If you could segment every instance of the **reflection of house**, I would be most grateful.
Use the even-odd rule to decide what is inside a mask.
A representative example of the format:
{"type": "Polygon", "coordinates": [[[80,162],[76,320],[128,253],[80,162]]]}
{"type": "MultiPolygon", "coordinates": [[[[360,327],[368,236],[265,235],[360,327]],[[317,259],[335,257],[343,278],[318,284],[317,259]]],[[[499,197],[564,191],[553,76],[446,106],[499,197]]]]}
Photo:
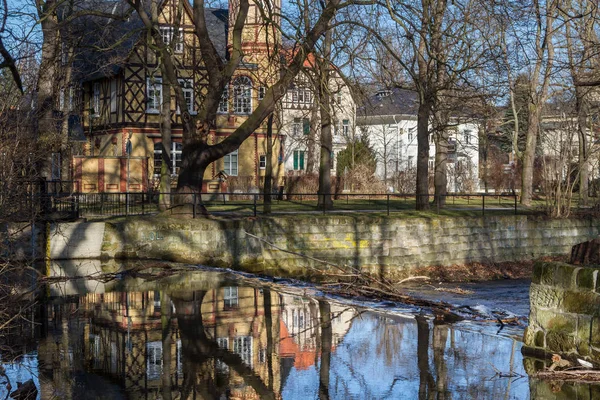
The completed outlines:
{"type": "MultiPolygon", "coordinates": [[[[417,155],[417,118],[418,100],[416,92],[404,89],[395,88],[391,90],[382,90],[368,100],[357,112],[357,126],[361,133],[367,134],[371,145],[375,151],[377,159],[376,175],[381,179],[389,180],[401,173],[416,169],[417,155]]],[[[478,186],[479,152],[478,129],[477,124],[471,121],[452,118],[449,129],[448,176],[448,190],[453,191],[460,191],[465,190],[468,182],[471,190],[476,190],[478,186]]],[[[432,172],[435,165],[435,146],[430,138],[429,167],[432,172]]]]}
{"type": "MultiPolygon", "coordinates": [[[[317,342],[321,332],[321,317],[318,304],[315,300],[289,295],[281,295],[282,302],[281,306],[280,349],[281,365],[300,370],[308,369],[316,364],[319,346],[317,342]]],[[[336,348],[350,328],[351,322],[355,314],[354,309],[335,304],[330,305],[332,332],[332,352],[336,348]]]]}
{"type": "MultiPolygon", "coordinates": [[[[160,68],[137,13],[129,13],[129,7],[118,2],[111,5],[111,13],[121,13],[127,17],[112,20],[93,17],[86,19],[79,35],[84,37],[81,54],[76,54],[74,66],[82,95],[81,118],[87,138],[85,154],[74,158],[73,175],[83,192],[104,192],[145,191],[160,174],[161,154],[161,114],[164,87],[160,68]],[[97,46],[104,48],[114,47],[113,51],[101,52],[89,50],[97,46]]],[[[209,145],[221,141],[243,123],[261,100],[266,89],[277,75],[269,65],[266,33],[257,7],[251,2],[243,35],[244,61],[237,70],[220,105],[216,123],[217,129],[209,134],[209,145]]],[[[160,30],[166,42],[177,41],[173,48],[178,62],[179,83],[183,88],[186,105],[176,104],[174,97],[170,104],[172,129],[172,173],[177,174],[181,163],[182,133],[181,107],[186,107],[194,116],[206,94],[207,72],[199,65],[199,48],[193,32],[193,13],[189,1],[181,1],[183,12],[178,34],[174,34],[177,0],[164,0],[159,9],[160,30]]],[[[241,145],[239,149],[212,164],[206,171],[204,178],[210,182],[221,170],[230,176],[244,177],[251,185],[258,186],[265,173],[266,159],[265,129],[264,125],[241,145]]],[[[223,58],[227,58],[228,44],[232,42],[227,27],[232,25],[236,10],[206,9],[206,20],[211,38],[223,58]]],[[[278,162],[279,150],[273,153],[274,177],[281,176],[283,172],[278,162]]],[[[219,186],[211,182],[202,190],[217,190],[219,186]]],[[[279,147],[279,135],[274,135],[275,147],[279,147]]],[[[68,96],[74,96],[77,91],[70,90],[68,96]]]]}
{"type": "MultiPolygon", "coordinates": [[[[77,363],[92,374],[99,375],[119,385],[129,399],[161,397],[164,389],[164,373],[168,374],[173,395],[181,391],[185,374],[197,374],[194,391],[206,385],[207,373],[218,386],[215,390],[229,394],[230,398],[256,399],[261,398],[233,368],[209,352],[202,354],[194,353],[187,345],[196,350],[204,345],[195,346],[197,338],[187,336],[182,326],[203,327],[207,338],[235,355],[261,379],[265,386],[272,387],[278,399],[280,384],[278,347],[274,345],[270,353],[271,371],[268,362],[268,337],[277,339],[279,335],[279,300],[276,294],[270,292],[271,314],[271,327],[267,326],[265,310],[265,295],[259,288],[230,286],[203,292],[179,292],[171,295],[172,301],[166,302],[161,299],[161,292],[143,292],[88,294],[79,298],[77,309],[74,304],[61,306],[69,314],[60,316],[66,328],[48,337],[39,345],[40,363],[51,369],[56,360],[66,363],[63,370],[69,370],[69,364],[77,363]],[[164,348],[165,338],[162,333],[165,307],[172,310],[168,351],[164,348]]],[[[57,374],[53,380],[55,385],[69,386],[69,382],[60,382],[57,374]]],[[[51,313],[56,306],[47,306],[51,313]]]]}
{"type": "MultiPolygon", "coordinates": [[[[281,132],[285,139],[284,161],[286,174],[301,174],[305,172],[318,172],[320,156],[320,140],[321,131],[319,100],[316,95],[315,84],[318,80],[314,73],[317,61],[314,56],[309,56],[304,64],[304,71],[297,76],[293,85],[287,92],[281,101],[282,123],[281,132]]],[[[355,103],[349,88],[335,71],[330,81],[330,94],[331,98],[333,154],[331,166],[334,174],[338,152],[346,147],[346,143],[353,137],[355,122],[355,103]]]]}

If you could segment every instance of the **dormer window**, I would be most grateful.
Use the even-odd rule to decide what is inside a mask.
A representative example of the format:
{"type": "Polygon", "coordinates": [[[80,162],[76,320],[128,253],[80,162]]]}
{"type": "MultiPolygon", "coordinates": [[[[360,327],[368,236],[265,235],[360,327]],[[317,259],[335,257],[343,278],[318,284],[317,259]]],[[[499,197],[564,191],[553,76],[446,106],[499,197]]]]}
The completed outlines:
{"type": "Polygon", "coordinates": [[[376,95],[379,99],[390,96],[392,92],[391,90],[381,90],[377,92],[376,95]]]}
{"type": "MultiPolygon", "coordinates": [[[[167,26],[161,26],[159,29],[164,43],[169,46],[171,46],[173,40],[175,35],[174,34],[175,28],[167,26]]],[[[183,53],[183,28],[178,28],[178,34],[176,38],[176,42],[174,48],[175,53],[183,53]]]]}

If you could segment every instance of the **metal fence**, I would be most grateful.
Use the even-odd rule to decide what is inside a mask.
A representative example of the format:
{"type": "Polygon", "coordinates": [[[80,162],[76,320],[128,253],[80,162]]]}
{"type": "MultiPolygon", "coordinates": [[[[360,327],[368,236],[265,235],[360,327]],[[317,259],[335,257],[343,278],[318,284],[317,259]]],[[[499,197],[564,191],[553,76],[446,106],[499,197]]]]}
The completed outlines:
{"type": "MultiPolygon", "coordinates": [[[[159,202],[163,202],[165,207],[175,212],[185,212],[195,218],[203,205],[210,214],[243,215],[257,215],[264,212],[266,206],[265,195],[261,193],[171,193],[167,194],[153,193],[90,193],[86,194],[75,194],[60,197],[49,195],[49,210],[57,211],[76,210],[79,217],[109,217],[153,214],[159,212],[159,202]]],[[[271,194],[271,212],[275,214],[314,213],[378,212],[387,214],[415,210],[417,196],[413,194],[377,194],[341,193],[331,194],[332,204],[330,208],[321,206],[318,198],[324,195],[304,193],[271,194]]],[[[454,210],[476,211],[482,214],[492,211],[512,212],[517,213],[517,196],[512,194],[448,194],[442,197],[442,202],[435,201],[434,196],[426,195],[433,211],[454,210]]]]}

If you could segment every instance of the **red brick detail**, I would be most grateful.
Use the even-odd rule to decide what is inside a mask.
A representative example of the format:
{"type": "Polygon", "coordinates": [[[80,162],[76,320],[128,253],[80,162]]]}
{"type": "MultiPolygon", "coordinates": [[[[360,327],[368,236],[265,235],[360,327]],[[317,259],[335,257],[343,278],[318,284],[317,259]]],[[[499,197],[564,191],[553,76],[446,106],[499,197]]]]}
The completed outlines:
{"type": "Polygon", "coordinates": [[[148,188],[148,160],[147,158],[142,160],[142,192],[146,192],[148,188]]]}
{"type": "Polygon", "coordinates": [[[104,159],[100,157],[99,159],[98,157],[98,192],[104,192],[105,190],[105,175],[104,177],[105,171],[105,166],[104,159]]]}
{"type": "Polygon", "coordinates": [[[122,158],[118,161],[120,161],[120,191],[122,192],[126,192],[127,190],[127,160],[126,158],[122,158]]]}

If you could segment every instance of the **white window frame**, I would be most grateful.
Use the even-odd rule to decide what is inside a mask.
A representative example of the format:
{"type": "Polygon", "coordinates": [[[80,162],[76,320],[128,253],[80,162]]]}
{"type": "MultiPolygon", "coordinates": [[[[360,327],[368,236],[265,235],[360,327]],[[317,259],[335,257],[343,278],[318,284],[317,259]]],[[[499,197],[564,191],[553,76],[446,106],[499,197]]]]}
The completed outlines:
{"type": "Polygon", "coordinates": [[[226,85],[221,96],[217,112],[220,113],[224,114],[229,112],[229,89],[228,85],[226,85]]]}
{"type": "Polygon", "coordinates": [[[233,338],[233,353],[237,354],[247,366],[252,367],[253,363],[253,354],[252,349],[253,343],[252,336],[238,336],[233,338]]]}
{"type": "Polygon", "coordinates": [[[147,77],[146,88],[146,113],[160,113],[162,105],[162,77],[147,77]]]}
{"type": "Polygon", "coordinates": [[[223,288],[223,292],[224,308],[228,309],[235,308],[239,307],[239,301],[238,286],[228,286],[223,288]]]}
{"type": "Polygon", "coordinates": [[[95,116],[99,116],[100,114],[100,83],[98,82],[94,82],[93,85],[92,92],[93,90],[92,97],[92,107],[94,111],[93,114],[95,116]]]}
{"type": "Polygon", "coordinates": [[[266,155],[260,155],[259,158],[259,169],[264,170],[266,169],[266,155]]]}
{"type": "Polygon", "coordinates": [[[301,136],[303,132],[303,122],[302,118],[294,118],[293,122],[292,123],[292,132],[294,136],[301,136]]]}
{"type": "MultiPolygon", "coordinates": [[[[172,176],[177,176],[179,170],[181,166],[182,158],[182,143],[178,142],[172,142],[171,150],[172,172],[172,176]]],[[[160,178],[160,169],[162,161],[162,146],[156,146],[162,142],[158,142],[154,144],[154,171],[153,175],[155,179],[160,178]],[[156,162],[160,159],[160,163],[156,162]]]]}
{"type": "Polygon", "coordinates": [[[250,78],[246,76],[239,76],[234,80],[233,87],[233,113],[238,114],[246,115],[252,113],[252,82],[250,78]]]}
{"type": "Polygon", "coordinates": [[[147,356],[146,359],[146,375],[149,380],[155,380],[160,378],[162,372],[163,364],[163,352],[162,341],[153,341],[151,342],[147,342],[146,347],[147,356]]]}
{"type": "Polygon", "coordinates": [[[346,137],[350,136],[349,135],[350,121],[349,119],[344,119],[342,122],[342,134],[346,137]]]}
{"type": "Polygon", "coordinates": [[[224,169],[223,169],[225,173],[231,176],[238,176],[239,170],[239,150],[236,150],[224,156],[224,169]]]}
{"type": "Polygon", "coordinates": [[[465,129],[463,133],[464,135],[464,143],[468,145],[469,144],[471,144],[471,139],[472,131],[468,129],[465,129]]]}
{"type": "MultiPolygon", "coordinates": [[[[193,80],[190,78],[179,78],[178,81],[179,84],[182,88],[188,110],[191,114],[195,114],[194,103],[194,99],[193,80]]],[[[177,113],[180,114],[181,110],[179,104],[177,104],[177,113]]]]}
{"type": "Polygon", "coordinates": [[[308,153],[304,150],[294,150],[293,153],[293,158],[296,158],[296,153],[298,162],[297,163],[297,168],[295,164],[292,166],[293,170],[298,171],[304,171],[306,167],[306,153],[308,153]],[[302,157],[302,162],[300,161],[301,159],[302,157]]]}
{"type": "MultiPolygon", "coordinates": [[[[166,45],[169,46],[171,45],[174,36],[173,33],[176,28],[169,26],[162,26],[159,27],[162,38],[166,45]]],[[[177,43],[175,44],[174,51],[176,53],[183,53],[183,28],[179,28],[179,35],[177,43]]]]}

